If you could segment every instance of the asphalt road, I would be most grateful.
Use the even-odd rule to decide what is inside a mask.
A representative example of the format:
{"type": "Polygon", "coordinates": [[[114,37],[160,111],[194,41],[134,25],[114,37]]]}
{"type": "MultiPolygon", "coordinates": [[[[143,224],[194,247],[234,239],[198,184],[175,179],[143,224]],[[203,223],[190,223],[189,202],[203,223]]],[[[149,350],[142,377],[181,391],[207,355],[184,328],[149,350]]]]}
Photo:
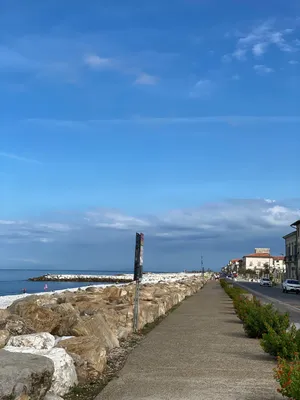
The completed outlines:
{"type": "Polygon", "coordinates": [[[290,314],[290,318],[292,322],[300,324],[300,295],[292,294],[287,294],[283,293],[280,286],[270,287],[264,287],[259,285],[259,283],[251,282],[233,282],[236,284],[243,287],[254,294],[263,301],[273,303],[278,310],[282,312],[287,312],[290,314]]]}

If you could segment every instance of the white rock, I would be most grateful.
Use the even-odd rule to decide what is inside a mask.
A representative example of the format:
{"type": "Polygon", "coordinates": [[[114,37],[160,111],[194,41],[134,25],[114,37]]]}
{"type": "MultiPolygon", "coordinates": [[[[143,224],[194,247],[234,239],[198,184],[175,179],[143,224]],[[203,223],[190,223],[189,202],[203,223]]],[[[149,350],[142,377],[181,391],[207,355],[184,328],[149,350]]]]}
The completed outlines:
{"type": "Polygon", "coordinates": [[[54,367],[55,369],[53,377],[53,382],[51,388],[51,392],[61,396],[65,395],[70,389],[78,383],[76,371],[72,357],[68,355],[66,351],[62,348],[52,348],[45,356],[51,359],[54,363],[54,367]]]}
{"type": "Polygon", "coordinates": [[[14,336],[10,338],[6,346],[20,347],[33,348],[39,350],[48,350],[52,349],[55,345],[55,340],[54,336],[49,333],[45,332],[43,333],[39,333],[26,335],[14,336]]]}
{"type": "Polygon", "coordinates": [[[63,400],[63,398],[53,393],[49,392],[48,392],[44,398],[44,400],[63,400]]]}
{"type": "Polygon", "coordinates": [[[16,347],[7,345],[4,349],[7,351],[24,353],[28,353],[40,355],[49,358],[53,361],[54,365],[54,374],[52,380],[52,384],[50,390],[50,392],[56,395],[62,396],[66,394],[72,387],[78,383],[77,376],[73,360],[67,353],[64,349],[60,348],[53,348],[49,350],[40,350],[28,347],[16,347]]]}

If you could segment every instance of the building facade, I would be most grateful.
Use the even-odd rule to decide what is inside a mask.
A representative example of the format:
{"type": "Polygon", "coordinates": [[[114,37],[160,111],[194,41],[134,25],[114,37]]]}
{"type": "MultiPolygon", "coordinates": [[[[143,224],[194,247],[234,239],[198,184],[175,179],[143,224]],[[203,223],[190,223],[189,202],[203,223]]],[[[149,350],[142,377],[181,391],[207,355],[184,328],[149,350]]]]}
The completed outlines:
{"type": "Polygon", "coordinates": [[[285,241],[285,253],[286,271],[287,278],[300,279],[300,220],[299,220],[290,225],[296,230],[284,236],[283,238],[285,241]]]}
{"type": "Polygon", "coordinates": [[[242,259],[233,259],[229,261],[228,266],[229,266],[231,271],[233,272],[237,272],[238,273],[242,266],[242,259]]]}
{"type": "Polygon", "coordinates": [[[285,264],[285,260],[284,256],[274,256],[270,254],[270,248],[255,248],[255,252],[251,254],[245,255],[243,258],[243,269],[248,270],[252,270],[259,271],[263,270],[267,267],[269,268],[270,272],[277,271],[284,274],[286,268],[285,264]]]}
{"type": "Polygon", "coordinates": [[[243,268],[246,270],[260,270],[264,269],[267,264],[270,268],[273,264],[273,258],[270,253],[270,249],[268,248],[255,248],[255,252],[247,255],[243,256],[243,268]]]}

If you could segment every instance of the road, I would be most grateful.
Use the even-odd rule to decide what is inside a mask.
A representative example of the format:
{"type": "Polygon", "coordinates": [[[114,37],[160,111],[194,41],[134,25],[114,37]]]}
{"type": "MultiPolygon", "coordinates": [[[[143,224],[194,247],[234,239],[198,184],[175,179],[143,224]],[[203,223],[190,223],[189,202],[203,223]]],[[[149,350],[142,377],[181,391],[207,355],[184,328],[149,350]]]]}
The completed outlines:
{"type": "Polygon", "coordinates": [[[287,312],[290,314],[290,318],[292,322],[300,324],[300,295],[292,294],[287,294],[283,293],[280,286],[276,287],[263,287],[258,284],[260,283],[250,282],[233,282],[236,284],[246,289],[254,294],[264,302],[269,302],[273,303],[278,310],[282,312],[287,312]]]}

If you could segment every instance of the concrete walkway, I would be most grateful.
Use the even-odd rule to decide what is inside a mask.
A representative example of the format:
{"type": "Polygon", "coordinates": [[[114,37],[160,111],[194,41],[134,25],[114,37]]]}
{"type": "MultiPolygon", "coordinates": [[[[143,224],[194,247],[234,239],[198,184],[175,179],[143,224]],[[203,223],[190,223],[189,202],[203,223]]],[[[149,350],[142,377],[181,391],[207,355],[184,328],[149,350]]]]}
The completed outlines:
{"type": "Polygon", "coordinates": [[[277,385],[273,378],[274,360],[263,352],[258,340],[246,338],[241,324],[234,313],[231,301],[218,284],[213,282],[208,284],[197,294],[188,299],[150,332],[137,348],[132,352],[119,376],[110,382],[97,398],[97,400],[233,400],[266,400],[283,399],[276,391],[277,385]]]}

